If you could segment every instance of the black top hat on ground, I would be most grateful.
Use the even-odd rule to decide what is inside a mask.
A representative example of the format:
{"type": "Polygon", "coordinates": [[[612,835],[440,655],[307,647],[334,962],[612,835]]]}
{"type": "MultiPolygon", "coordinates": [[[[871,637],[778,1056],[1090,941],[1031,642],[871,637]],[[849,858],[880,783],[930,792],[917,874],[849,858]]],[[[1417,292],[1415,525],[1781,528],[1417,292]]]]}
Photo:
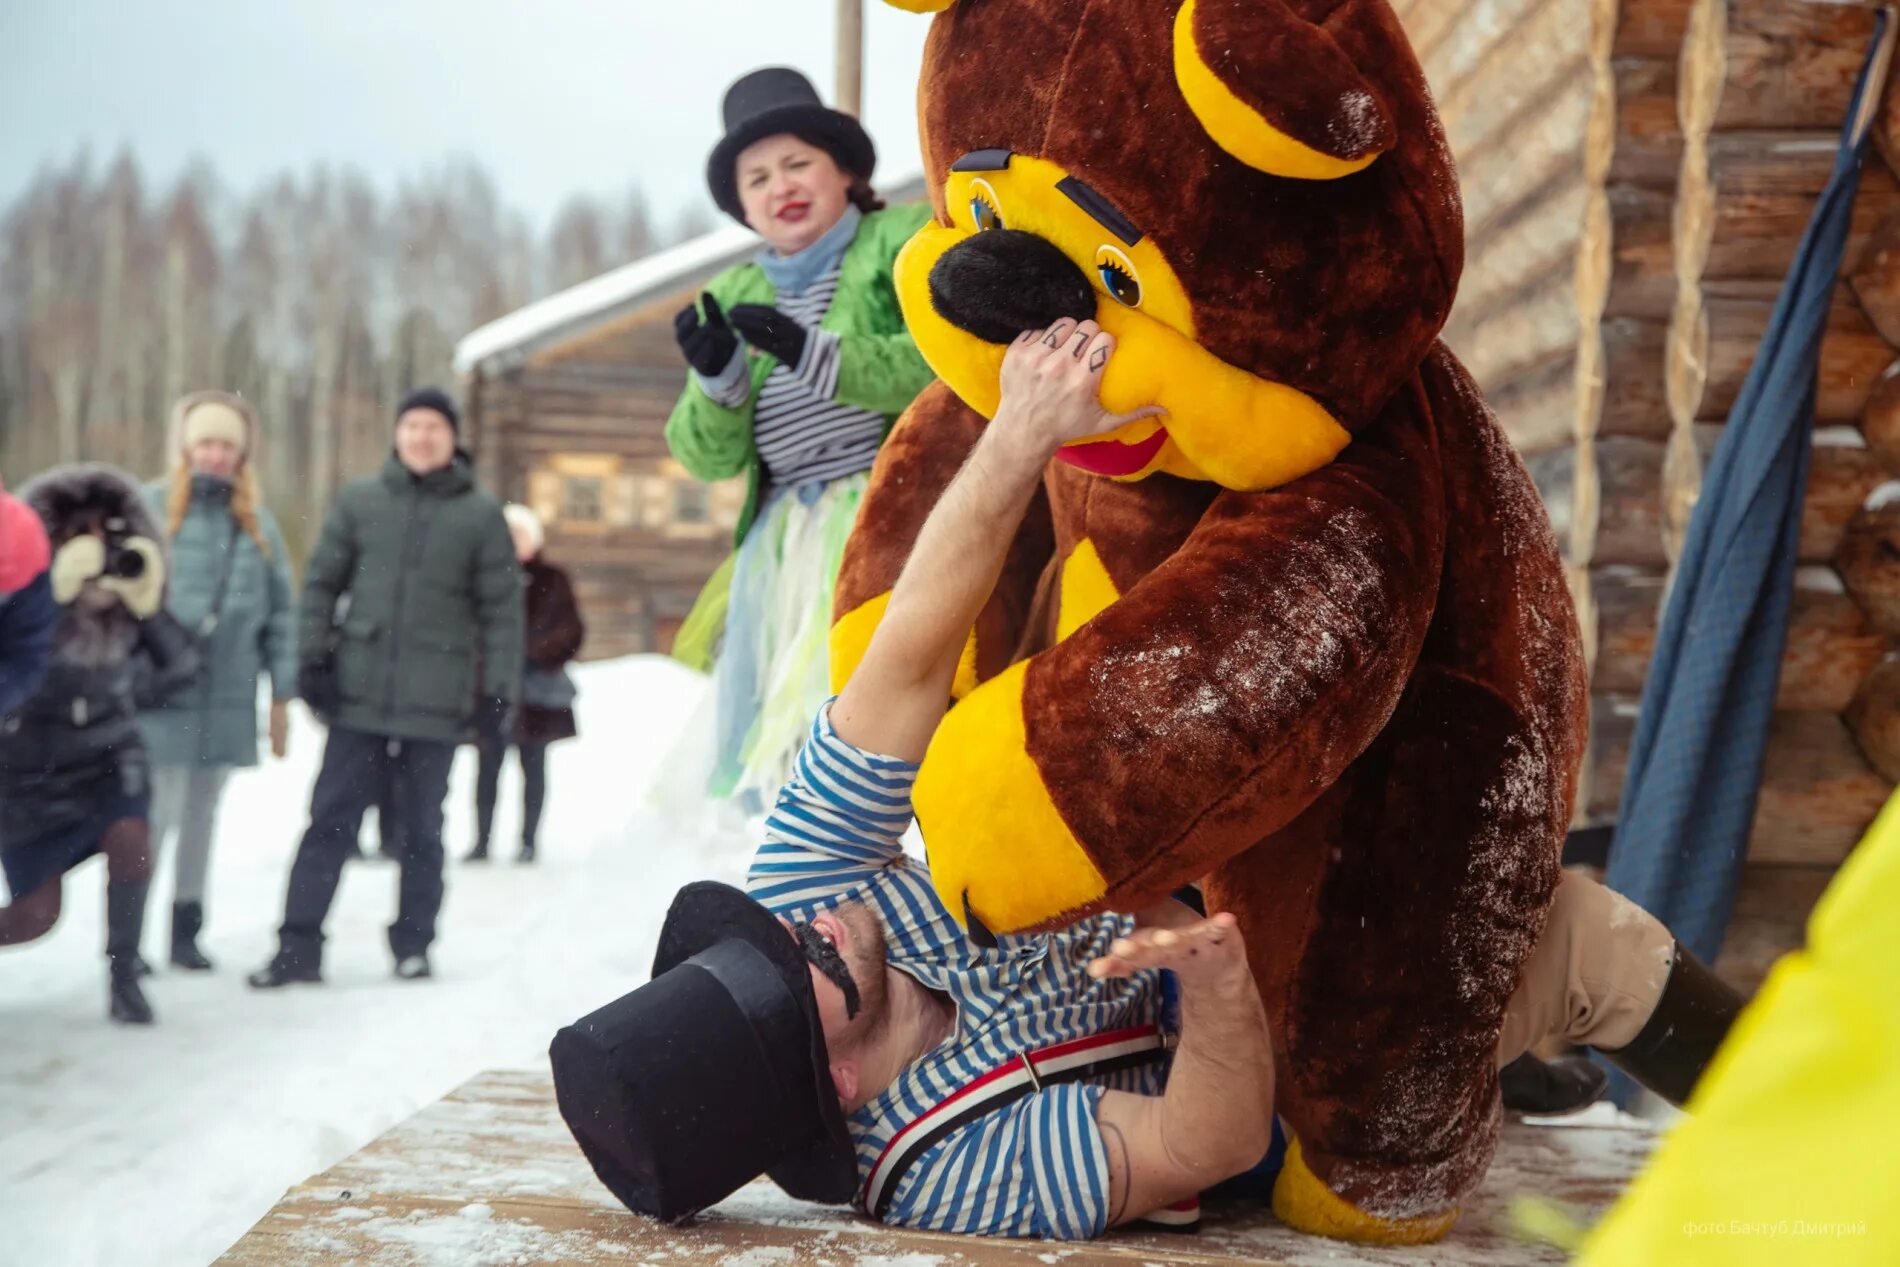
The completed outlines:
{"type": "Polygon", "coordinates": [[[714,147],[707,164],[707,184],[717,206],[743,224],[744,216],[737,189],[736,160],[743,149],[763,138],[786,132],[829,151],[845,171],[869,180],[876,166],[874,143],[854,116],[824,106],[810,80],[793,68],[773,67],[750,72],[730,86],[723,101],[724,136],[714,147]]]}
{"type": "Polygon", "coordinates": [[[834,1087],[807,959],[773,914],[734,887],[702,881],[682,888],[666,915],[649,982],[558,1032],[549,1050],[560,1113],[603,1183],[635,1212],[674,1222],[714,1204],[763,1172],[794,1198],[848,1204],[857,1188],[857,1164],[834,1087]]]}

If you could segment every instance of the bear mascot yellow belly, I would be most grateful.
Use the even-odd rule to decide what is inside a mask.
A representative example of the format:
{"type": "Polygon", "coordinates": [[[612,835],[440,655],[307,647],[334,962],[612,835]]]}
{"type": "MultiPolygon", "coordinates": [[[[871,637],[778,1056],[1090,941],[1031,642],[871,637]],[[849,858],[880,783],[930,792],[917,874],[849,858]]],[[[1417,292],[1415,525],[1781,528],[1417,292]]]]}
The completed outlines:
{"type": "Polygon", "coordinates": [[[1273,1194],[1281,1218],[1313,1233],[1391,1243],[1440,1237],[1491,1160],[1500,1114],[1494,1054],[1502,1016],[1553,895],[1586,722],[1582,651],[1552,532],[1533,485],[1465,371],[1438,339],[1462,264],[1462,221],[1453,168],[1421,71],[1387,0],[897,0],[933,12],[920,87],[921,137],[936,215],[900,256],[895,282],[917,344],[940,378],[904,415],[879,458],[839,579],[832,652],[839,682],[857,661],[921,524],[995,407],[1006,341],[1063,316],[1092,316],[1119,341],[1101,397],[1117,413],[1156,404],[1166,412],[1061,451],[966,648],[954,704],[929,750],[914,795],[935,881],[951,909],[998,932],[1056,926],[1088,911],[1137,909],[1192,881],[1242,921],[1276,1038],[1279,1109],[1296,1140],[1273,1194]]]}

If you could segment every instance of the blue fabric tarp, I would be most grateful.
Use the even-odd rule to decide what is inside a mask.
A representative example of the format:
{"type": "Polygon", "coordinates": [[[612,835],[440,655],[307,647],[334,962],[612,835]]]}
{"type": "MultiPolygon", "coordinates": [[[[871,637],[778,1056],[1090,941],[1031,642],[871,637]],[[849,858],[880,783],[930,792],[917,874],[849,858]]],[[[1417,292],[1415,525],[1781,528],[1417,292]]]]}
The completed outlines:
{"type": "Polygon", "coordinates": [[[1819,349],[1846,242],[1872,106],[1880,96],[1886,15],[1881,16],[1829,183],[1819,199],[1748,375],[1708,466],[1666,603],[1642,700],[1606,882],[1663,920],[1695,955],[1712,963],[1721,946],[1748,847],[1786,635],[1804,490],[1808,476],[1819,349]]]}

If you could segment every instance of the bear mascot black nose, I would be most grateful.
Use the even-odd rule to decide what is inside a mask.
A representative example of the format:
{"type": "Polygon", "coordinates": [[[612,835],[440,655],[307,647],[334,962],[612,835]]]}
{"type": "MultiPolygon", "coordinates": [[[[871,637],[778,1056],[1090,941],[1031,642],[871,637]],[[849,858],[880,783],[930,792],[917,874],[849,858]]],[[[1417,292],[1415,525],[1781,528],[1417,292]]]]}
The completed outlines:
{"type": "Polygon", "coordinates": [[[1047,239],[1026,231],[998,228],[977,233],[947,251],[931,269],[928,281],[932,306],[947,322],[989,343],[1007,344],[1026,330],[1042,330],[1061,318],[1088,319],[1096,313],[1096,292],[1081,269],[1047,239]]]}

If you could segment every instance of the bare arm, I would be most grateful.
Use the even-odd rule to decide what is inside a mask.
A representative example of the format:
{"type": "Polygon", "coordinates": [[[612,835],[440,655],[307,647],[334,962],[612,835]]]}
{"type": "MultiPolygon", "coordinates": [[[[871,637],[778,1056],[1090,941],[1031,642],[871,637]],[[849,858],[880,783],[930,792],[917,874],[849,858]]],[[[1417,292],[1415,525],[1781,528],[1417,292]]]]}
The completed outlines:
{"type": "Polygon", "coordinates": [[[1115,342],[1092,323],[1063,320],[1046,331],[1024,333],[1005,354],[1000,408],[924,525],[864,657],[831,710],[831,723],[840,737],[861,749],[920,761],[947,707],[957,664],[973,623],[997,582],[1007,552],[1052,455],[1064,443],[1110,430],[1125,420],[1104,413],[1097,398],[1101,376],[1115,342]]]}
{"type": "Polygon", "coordinates": [[[1158,1208],[1192,1196],[1258,1163],[1270,1147],[1274,1092],[1273,1053],[1267,1021],[1233,915],[1223,913],[1183,927],[1139,931],[1111,947],[1111,955],[1090,965],[1092,977],[1125,976],[1145,968],[1174,969],[1181,985],[1182,1031],[1164,1095],[1150,1096],[1111,1091],[1104,1094],[1096,1114],[1108,1158],[1111,1226],[1137,1219],[1158,1208]]]}

